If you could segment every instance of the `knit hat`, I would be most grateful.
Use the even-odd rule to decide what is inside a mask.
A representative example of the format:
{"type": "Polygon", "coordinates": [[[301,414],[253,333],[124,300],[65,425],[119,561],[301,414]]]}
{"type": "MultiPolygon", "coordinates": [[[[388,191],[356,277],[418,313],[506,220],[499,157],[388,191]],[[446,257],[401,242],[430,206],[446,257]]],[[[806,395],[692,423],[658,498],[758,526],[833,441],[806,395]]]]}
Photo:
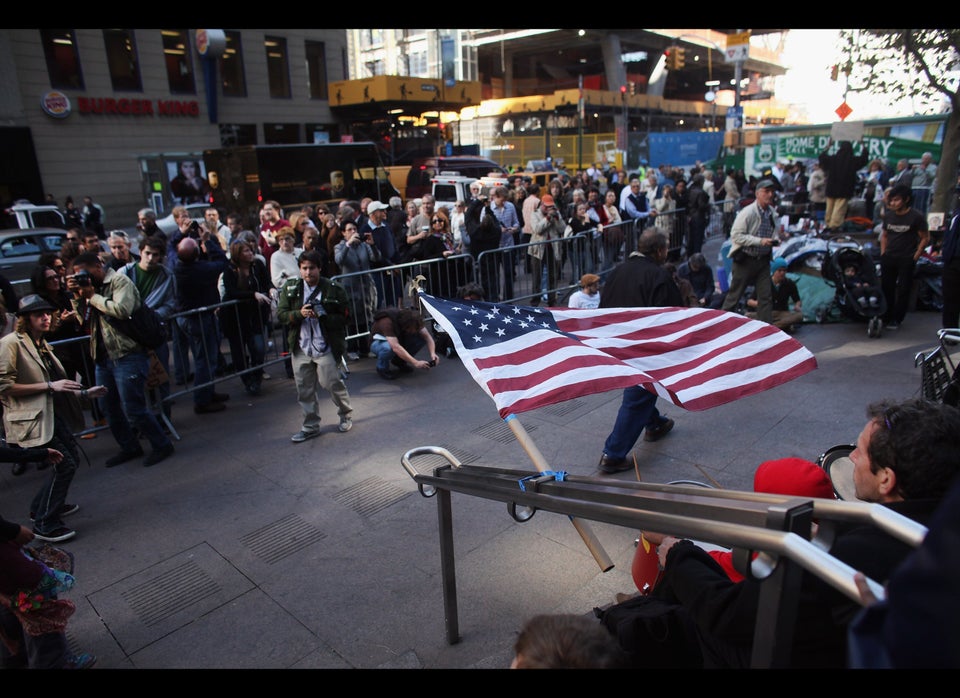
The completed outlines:
{"type": "Polygon", "coordinates": [[[550,207],[555,206],[554,196],[547,194],[542,197],[541,202],[541,207],[550,207]]]}
{"type": "Polygon", "coordinates": [[[778,269],[782,269],[786,270],[788,267],[786,260],[781,257],[777,257],[771,261],[770,267],[771,273],[777,271],[778,269]]]}
{"type": "Polygon", "coordinates": [[[598,283],[601,277],[595,274],[587,273],[582,276],[580,282],[580,286],[585,288],[587,286],[591,284],[598,283]]]}
{"type": "Polygon", "coordinates": [[[794,496],[836,499],[834,489],[829,476],[824,470],[812,462],[799,458],[792,457],[775,460],[765,461],[757,468],[754,478],[754,491],[772,494],[780,494],[794,496]]]}

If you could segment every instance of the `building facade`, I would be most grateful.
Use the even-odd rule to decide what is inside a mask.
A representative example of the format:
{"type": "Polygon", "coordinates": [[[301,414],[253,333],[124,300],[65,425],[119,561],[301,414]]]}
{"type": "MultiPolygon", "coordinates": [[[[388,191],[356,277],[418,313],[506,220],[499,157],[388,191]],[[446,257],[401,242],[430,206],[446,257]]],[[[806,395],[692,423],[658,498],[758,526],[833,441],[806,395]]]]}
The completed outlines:
{"type": "MultiPolygon", "coordinates": [[[[0,188],[0,203],[5,207],[21,197],[40,204],[49,194],[61,208],[69,195],[79,207],[87,195],[106,210],[106,228],[134,226],[138,209],[153,201],[145,168],[160,167],[172,182],[180,161],[191,162],[205,149],[230,145],[340,141],[342,127],[329,108],[328,82],[347,78],[346,34],[343,30],[291,29],[196,30],[192,29],[21,29],[0,30],[0,72],[7,77],[0,86],[0,188]]],[[[156,197],[156,201],[169,207],[169,197],[156,197]]]]}

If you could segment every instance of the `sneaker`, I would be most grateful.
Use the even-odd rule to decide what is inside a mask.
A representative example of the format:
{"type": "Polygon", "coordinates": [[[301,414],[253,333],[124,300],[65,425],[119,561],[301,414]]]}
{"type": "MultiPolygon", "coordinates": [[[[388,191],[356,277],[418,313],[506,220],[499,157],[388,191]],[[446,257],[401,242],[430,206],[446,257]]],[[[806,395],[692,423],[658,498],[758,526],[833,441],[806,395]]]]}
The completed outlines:
{"type": "Polygon", "coordinates": [[[60,542],[68,540],[72,538],[76,535],[76,531],[64,526],[62,526],[49,533],[43,533],[34,528],[33,532],[36,539],[52,543],[60,542]]]}
{"type": "Polygon", "coordinates": [[[389,380],[393,380],[397,378],[397,373],[389,370],[390,369],[382,369],[378,368],[377,372],[380,377],[389,380]]]}
{"type": "Polygon", "coordinates": [[[271,375],[266,371],[262,371],[261,375],[261,379],[264,380],[269,380],[271,379],[271,375]]]}
{"type": "Polygon", "coordinates": [[[295,443],[299,443],[320,436],[321,432],[319,430],[313,431],[308,431],[300,430],[295,434],[291,437],[291,441],[295,443]]]}
{"type": "Polygon", "coordinates": [[[868,302],[868,299],[864,297],[860,297],[858,300],[859,305],[862,307],[866,307],[868,302]]]}
{"type": "Polygon", "coordinates": [[[142,447],[138,446],[135,450],[129,451],[123,451],[107,459],[105,462],[106,467],[113,467],[129,461],[144,455],[142,447]]]}
{"type": "Polygon", "coordinates": [[[645,427],[644,440],[648,442],[655,442],[670,432],[674,426],[675,422],[671,418],[666,418],[656,427],[645,427]]]}
{"type": "Polygon", "coordinates": [[[890,322],[885,325],[885,329],[890,330],[895,330],[899,328],[899,323],[895,322],[890,322]]]}
{"type": "Polygon", "coordinates": [[[86,653],[81,653],[83,654],[73,655],[68,659],[63,668],[66,669],[76,670],[89,669],[93,668],[97,662],[97,656],[86,653]]]}
{"type": "Polygon", "coordinates": [[[170,456],[174,453],[174,445],[171,443],[166,446],[153,451],[144,459],[143,464],[146,467],[154,465],[162,461],[170,456]]]}
{"type": "Polygon", "coordinates": [[[356,352],[348,352],[346,356],[348,360],[353,361],[358,361],[360,357],[358,353],[356,352]]]}
{"type": "Polygon", "coordinates": [[[341,417],[338,429],[341,432],[348,432],[353,426],[351,418],[347,417],[341,417]]]}
{"type": "MultiPolygon", "coordinates": [[[[57,512],[57,515],[62,518],[76,513],[79,509],[79,505],[64,503],[57,512]]],[[[34,521],[36,517],[35,512],[31,511],[29,515],[30,521],[34,521]]]]}

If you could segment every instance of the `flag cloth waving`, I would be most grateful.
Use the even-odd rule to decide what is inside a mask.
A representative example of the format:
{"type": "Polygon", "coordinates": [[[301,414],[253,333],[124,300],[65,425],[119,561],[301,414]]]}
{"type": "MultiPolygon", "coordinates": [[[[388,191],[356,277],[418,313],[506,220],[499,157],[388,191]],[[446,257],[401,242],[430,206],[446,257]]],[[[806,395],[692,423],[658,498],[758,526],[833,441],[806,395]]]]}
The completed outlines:
{"type": "Polygon", "coordinates": [[[682,307],[582,309],[532,307],[476,301],[447,300],[420,293],[421,302],[437,323],[451,336],[459,356],[476,382],[492,397],[502,418],[582,396],[639,385],[687,410],[701,411],[781,385],[817,368],[816,358],[803,345],[773,325],[721,310],[682,307]]]}

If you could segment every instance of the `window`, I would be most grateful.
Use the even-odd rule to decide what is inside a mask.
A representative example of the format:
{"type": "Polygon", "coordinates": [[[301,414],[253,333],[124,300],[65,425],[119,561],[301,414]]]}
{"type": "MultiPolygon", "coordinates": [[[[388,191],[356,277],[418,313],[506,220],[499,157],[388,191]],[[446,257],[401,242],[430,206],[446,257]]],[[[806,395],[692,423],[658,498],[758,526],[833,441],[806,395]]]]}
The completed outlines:
{"type": "Polygon", "coordinates": [[[226,45],[224,53],[220,59],[220,70],[223,96],[246,97],[245,75],[240,32],[225,30],[226,45]]]}
{"type": "Polygon", "coordinates": [[[129,29],[104,29],[103,33],[107,59],[107,63],[111,78],[113,89],[117,91],[142,91],[142,85],[136,49],[132,33],[129,29]]]}
{"type": "Polygon", "coordinates": [[[305,40],[305,46],[307,70],[310,98],[325,100],[329,98],[324,43],[315,41],[305,40]]]}
{"type": "Polygon", "coordinates": [[[172,94],[195,94],[196,90],[188,32],[184,30],[168,29],[161,29],[164,58],[166,65],[169,89],[172,94]]]}
{"type": "Polygon", "coordinates": [[[377,46],[381,46],[383,43],[383,30],[370,29],[370,30],[359,30],[361,49],[365,49],[377,46]]]}
{"type": "Polygon", "coordinates": [[[65,89],[81,89],[85,87],[78,54],[75,32],[71,29],[40,29],[41,39],[44,50],[51,87],[65,89]]]}
{"type": "Polygon", "coordinates": [[[427,66],[427,50],[412,52],[409,55],[409,75],[412,77],[429,77],[427,66]]]}
{"type": "Polygon", "coordinates": [[[264,133],[264,141],[266,145],[283,144],[294,144],[302,142],[300,139],[300,124],[268,123],[263,123],[264,133]]]}
{"type": "Polygon", "coordinates": [[[272,98],[291,98],[286,38],[265,36],[264,45],[266,52],[268,77],[270,94],[272,98]]]}
{"type": "Polygon", "coordinates": [[[385,71],[384,62],[381,58],[376,60],[368,60],[364,62],[369,76],[374,76],[383,75],[385,71]]]}
{"type": "Polygon", "coordinates": [[[244,145],[257,145],[257,124],[225,124],[221,123],[219,126],[221,146],[226,147],[244,145]]]}

